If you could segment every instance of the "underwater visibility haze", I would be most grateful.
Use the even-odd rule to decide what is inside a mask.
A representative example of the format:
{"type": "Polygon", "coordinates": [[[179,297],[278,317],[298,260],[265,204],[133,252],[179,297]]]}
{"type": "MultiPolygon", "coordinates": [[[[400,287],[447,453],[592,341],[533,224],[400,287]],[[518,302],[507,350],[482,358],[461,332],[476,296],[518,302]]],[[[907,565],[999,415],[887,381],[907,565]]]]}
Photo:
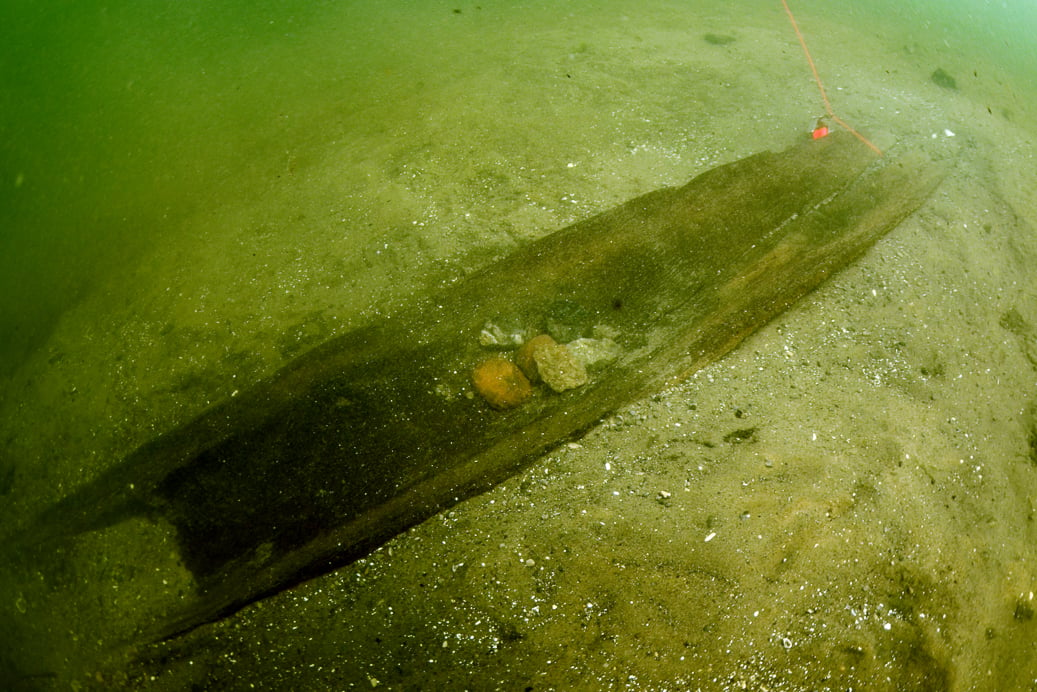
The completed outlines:
{"type": "MultiPolygon", "coordinates": [[[[1037,686],[1037,104],[1037,10],[1026,2],[788,2],[830,102],[830,113],[781,0],[602,2],[66,2],[9,2],[0,11],[0,518],[0,679],[7,689],[552,689],[1011,690],[1037,686]],[[574,436],[559,437],[504,482],[447,508],[363,556],[166,641],[155,641],[154,626],[196,598],[200,584],[165,508],[58,541],[33,533],[36,519],[99,478],[113,478],[135,451],[237,399],[328,343],[408,315],[417,326],[449,324],[414,309],[437,295],[459,295],[488,271],[500,281],[480,284],[491,305],[506,305],[533,276],[489,270],[554,233],[638,197],[761,153],[797,150],[821,125],[850,140],[840,121],[883,150],[888,170],[940,171],[939,184],[857,260],[760,327],[723,358],[614,406],[574,436]]],[[[461,368],[434,395],[481,407],[479,420],[499,421],[461,368]]],[[[242,563],[256,567],[279,553],[277,544],[256,540],[242,563]]],[[[717,208],[756,209],[734,187],[716,192],[717,208]]],[[[758,286],[785,255],[773,255],[738,286],[758,286]]],[[[750,257],[716,254],[717,275],[750,257]]],[[[637,302],[615,298],[603,310],[635,310],[637,302]]],[[[624,334],[598,330],[585,336],[623,343],[624,334]]],[[[804,183],[835,185],[808,169],[804,183]]],[[[234,497],[235,484],[221,476],[219,492],[234,497]]],[[[401,378],[424,365],[400,362],[401,378]]],[[[189,514],[184,495],[169,502],[189,514]]]]}

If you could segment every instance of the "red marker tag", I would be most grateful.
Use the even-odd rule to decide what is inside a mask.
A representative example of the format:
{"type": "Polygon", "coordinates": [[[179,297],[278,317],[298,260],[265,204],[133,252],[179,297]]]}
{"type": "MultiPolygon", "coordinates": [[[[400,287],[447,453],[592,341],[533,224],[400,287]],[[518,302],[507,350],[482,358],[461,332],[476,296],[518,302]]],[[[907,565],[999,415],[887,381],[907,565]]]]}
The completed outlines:
{"type": "Polygon", "coordinates": [[[825,136],[830,132],[827,126],[822,125],[813,130],[812,134],[812,138],[816,140],[821,138],[825,136]]]}

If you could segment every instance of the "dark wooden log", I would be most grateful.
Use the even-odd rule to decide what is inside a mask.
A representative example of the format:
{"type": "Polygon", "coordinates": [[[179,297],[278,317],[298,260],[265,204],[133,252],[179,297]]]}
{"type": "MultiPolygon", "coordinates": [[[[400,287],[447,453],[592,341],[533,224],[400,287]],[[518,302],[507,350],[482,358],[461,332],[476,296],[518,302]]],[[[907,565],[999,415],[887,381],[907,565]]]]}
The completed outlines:
{"type": "Polygon", "coordinates": [[[16,543],[35,544],[109,526],[132,516],[148,516],[174,526],[182,559],[196,579],[197,593],[174,619],[157,623],[152,635],[166,638],[227,614],[250,602],[358,558],[410,526],[505,479],[559,443],[585,431],[610,412],[721,357],[751,333],[850,262],[917,208],[938,184],[943,172],[922,154],[881,160],[849,134],[837,133],[818,141],[805,141],[781,153],[762,153],[706,172],[682,187],[657,190],[541,239],[393,319],[348,333],[305,354],[271,377],[154,440],[47,511],[16,543]],[[545,330],[552,319],[574,334],[611,334],[619,351],[584,384],[559,393],[541,383],[523,404],[497,411],[471,390],[471,370],[490,353],[479,338],[487,322],[531,333],[545,330]]]}

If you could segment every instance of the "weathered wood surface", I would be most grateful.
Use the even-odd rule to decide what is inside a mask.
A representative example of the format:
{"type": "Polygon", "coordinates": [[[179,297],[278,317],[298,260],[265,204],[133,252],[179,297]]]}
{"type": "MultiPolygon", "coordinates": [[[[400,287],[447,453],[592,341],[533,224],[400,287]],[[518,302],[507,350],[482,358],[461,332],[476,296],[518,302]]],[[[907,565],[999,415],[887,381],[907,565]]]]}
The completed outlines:
{"type": "Polygon", "coordinates": [[[24,537],[31,544],[101,528],[134,516],[149,516],[174,526],[182,559],[196,578],[197,592],[176,618],[156,624],[155,637],[169,636],[225,615],[254,600],[363,556],[391,537],[440,510],[497,484],[555,445],[591,427],[611,411],[713,361],[859,255],[916,209],[938,184],[943,172],[922,154],[882,160],[848,134],[838,132],[822,140],[804,142],[780,153],[762,153],[706,172],[682,187],[657,190],[541,239],[396,318],[343,335],[298,358],[274,376],[145,445],[115,467],[44,513],[24,537]],[[486,322],[501,321],[541,330],[547,313],[559,305],[572,307],[586,330],[595,324],[614,331],[621,354],[583,386],[558,394],[542,386],[526,404],[499,412],[471,393],[470,371],[488,353],[477,339],[486,322]]]}

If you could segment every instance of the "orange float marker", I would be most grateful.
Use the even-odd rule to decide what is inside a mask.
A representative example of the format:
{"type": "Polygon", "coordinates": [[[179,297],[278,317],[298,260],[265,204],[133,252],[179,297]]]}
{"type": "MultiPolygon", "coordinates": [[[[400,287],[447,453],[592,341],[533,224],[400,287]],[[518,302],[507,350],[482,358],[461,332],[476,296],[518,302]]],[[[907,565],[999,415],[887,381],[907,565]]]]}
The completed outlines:
{"type": "MultiPolygon", "coordinates": [[[[833,121],[845,129],[879,155],[883,155],[881,150],[835,114],[828,98],[814,61],[809,51],[804,37],[800,30],[792,12],[786,0],[782,0],[782,4],[806,57],[825,106],[828,117],[833,121]]],[[[812,131],[812,136],[815,140],[828,135],[828,127],[819,122],[818,126],[812,131]]]]}

